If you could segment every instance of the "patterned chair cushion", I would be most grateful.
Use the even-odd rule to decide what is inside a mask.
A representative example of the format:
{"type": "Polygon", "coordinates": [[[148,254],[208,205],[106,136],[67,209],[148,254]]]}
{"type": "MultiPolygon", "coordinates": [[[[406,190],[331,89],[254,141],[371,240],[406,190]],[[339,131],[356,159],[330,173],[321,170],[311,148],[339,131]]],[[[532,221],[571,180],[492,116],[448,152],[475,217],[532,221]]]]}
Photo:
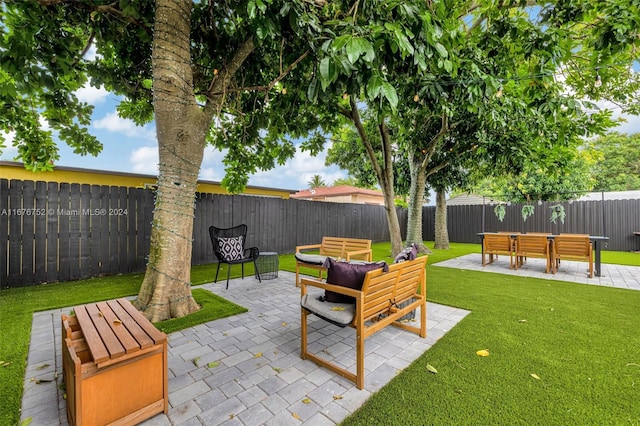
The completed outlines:
{"type": "Polygon", "coordinates": [[[233,261],[243,259],[244,255],[243,244],[243,239],[242,235],[237,237],[218,237],[218,243],[219,249],[221,253],[226,260],[233,261]]]}

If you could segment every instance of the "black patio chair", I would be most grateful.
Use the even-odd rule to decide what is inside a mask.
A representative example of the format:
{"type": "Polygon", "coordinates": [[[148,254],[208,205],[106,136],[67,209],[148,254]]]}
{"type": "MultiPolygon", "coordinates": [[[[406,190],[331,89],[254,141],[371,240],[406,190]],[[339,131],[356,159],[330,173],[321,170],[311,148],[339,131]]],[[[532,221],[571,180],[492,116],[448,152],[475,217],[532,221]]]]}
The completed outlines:
{"type": "Polygon", "coordinates": [[[261,283],[261,279],[256,261],[259,255],[259,250],[257,247],[245,248],[247,229],[247,225],[242,224],[231,228],[218,228],[210,225],[209,230],[214,252],[218,260],[216,275],[214,282],[217,282],[218,275],[221,263],[228,264],[227,282],[226,287],[228,289],[229,280],[231,265],[238,264],[242,264],[242,277],[244,280],[244,263],[253,262],[256,276],[261,283]]]}

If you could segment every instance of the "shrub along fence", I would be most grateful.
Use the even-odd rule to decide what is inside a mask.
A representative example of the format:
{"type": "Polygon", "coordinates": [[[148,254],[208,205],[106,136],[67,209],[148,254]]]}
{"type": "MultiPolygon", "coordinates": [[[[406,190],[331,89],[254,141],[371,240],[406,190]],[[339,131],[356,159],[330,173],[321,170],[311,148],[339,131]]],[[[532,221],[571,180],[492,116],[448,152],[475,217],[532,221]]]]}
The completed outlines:
{"type": "MultiPolygon", "coordinates": [[[[154,199],[154,192],[149,189],[0,179],[0,289],[49,282],[76,280],[105,275],[144,271],[149,248],[154,199]]],[[[297,245],[319,243],[324,235],[389,241],[389,234],[384,206],[330,203],[255,196],[197,193],[195,199],[192,264],[215,262],[208,231],[208,226],[229,227],[242,223],[248,224],[247,246],[257,246],[262,251],[292,253],[297,245]]],[[[501,223],[494,213],[494,206],[451,206],[447,208],[449,237],[452,242],[479,243],[478,231],[529,231],[586,233],[611,237],[607,248],[614,250],[638,250],[640,239],[632,234],[640,229],[640,200],[616,200],[618,201],[561,203],[565,208],[566,216],[564,224],[550,222],[550,204],[534,205],[534,215],[523,222],[520,205],[506,206],[504,219],[501,223]]],[[[434,240],[435,207],[423,207],[423,236],[425,240],[434,240]]],[[[406,230],[407,214],[405,209],[397,209],[402,231],[406,230]]]]}

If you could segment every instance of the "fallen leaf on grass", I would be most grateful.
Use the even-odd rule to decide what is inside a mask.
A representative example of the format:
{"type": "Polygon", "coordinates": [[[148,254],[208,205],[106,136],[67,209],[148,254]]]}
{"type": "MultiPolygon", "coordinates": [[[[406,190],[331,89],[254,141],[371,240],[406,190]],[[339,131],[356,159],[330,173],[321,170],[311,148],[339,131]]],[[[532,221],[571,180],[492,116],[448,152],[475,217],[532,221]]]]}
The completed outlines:
{"type": "Polygon", "coordinates": [[[10,365],[11,363],[12,362],[0,361],[0,367],[6,367],[10,365]]]}
{"type": "Polygon", "coordinates": [[[525,323],[528,321],[526,319],[522,319],[517,322],[521,323],[525,323]]]}
{"type": "Polygon", "coordinates": [[[537,374],[533,373],[529,374],[531,375],[531,377],[535,378],[533,379],[541,380],[541,379],[537,374]]]}
{"type": "Polygon", "coordinates": [[[486,357],[490,356],[489,355],[489,351],[485,349],[486,350],[480,350],[475,353],[479,356],[486,357]]]}
{"type": "Polygon", "coordinates": [[[426,364],[428,365],[426,367],[428,371],[434,374],[436,374],[438,373],[437,369],[430,364],[426,364]]]}

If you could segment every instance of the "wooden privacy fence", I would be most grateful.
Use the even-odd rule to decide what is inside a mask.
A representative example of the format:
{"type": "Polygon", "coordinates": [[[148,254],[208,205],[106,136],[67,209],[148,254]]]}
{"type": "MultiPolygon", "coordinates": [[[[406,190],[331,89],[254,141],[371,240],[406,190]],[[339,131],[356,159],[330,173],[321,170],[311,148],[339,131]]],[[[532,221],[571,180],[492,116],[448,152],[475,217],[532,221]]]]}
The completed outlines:
{"type": "MultiPolygon", "coordinates": [[[[46,282],[67,281],[106,275],[144,271],[149,250],[154,194],[150,189],[0,179],[0,288],[18,287],[46,282]]],[[[323,236],[370,239],[375,242],[390,240],[384,206],[332,203],[253,196],[198,193],[195,198],[192,264],[215,262],[208,231],[208,226],[229,227],[242,223],[248,224],[247,245],[259,247],[261,251],[292,253],[297,245],[320,243],[323,236]]],[[[625,251],[640,250],[640,238],[632,234],[640,229],[640,200],[563,202],[566,214],[565,222],[550,222],[550,207],[556,203],[534,204],[534,215],[523,221],[521,213],[522,205],[507,205],[503,222],[498,220],[491,205],[451,206],[447,208],[449,239],[453,242],[479,243],[478,231],[530,231],[560,233],[584,233],[610,237],[607,249],[625,251]]],[[[435,207],[423,207],[423,240],[434,240],[435,207]]],[[[397,209],[402,233],[406,230],[407,210],[397,209]]]]}
{"type": "MultiPolygon", "coordinates": [[[[154,193],[151,189],[0,179],[0,288],[24,286],[46,282],[67,281],[114,274],[144,271],[149,250],[154,201],[154,193]]],[[[195,198],[195,210],[192,259],[193,264],[210,263],[215,261],[208,230],[208,226],[229,227],[242,223],[248,224],[247,246],[258,246],[261,251],[294,252],[296,245],[317,243],[326,235],[389,241],[389,234],[384,207],[367,205],[326,203],[255,196],[225,195],[198,193],[195,198]]],[[[398,210],[402,224],[406,221],[406,210],[398,210]]]]}
{"type": "MultiPolygon", "coordinates": [[[[640,250],[640,238],[632,233],[640,230],[640,199],[618,200],[533,203],[533,215],[524,220],[522,216],[523,203],[506,205],[503,221],[499,220],[494,211],[495,205],[459,205],[447,207],[448,227],[449,238],[451,242],[480,243],[481,239],[476,234],[483,231],[490,232],[504,231],[517,232],[546,232],[554,234],[567,233],[580,233],[610,237],[605,245],[606,249],[618,251],[633,251],[640,250]],[[564,222],[557,218],[555,222],[551,222],[551,209],[557,205],[562,205],[566,214],[564,222]]],[[[435,207],[424,207],[423,212],[423,239],[430,241],[434,241],[435,207]]]]}

